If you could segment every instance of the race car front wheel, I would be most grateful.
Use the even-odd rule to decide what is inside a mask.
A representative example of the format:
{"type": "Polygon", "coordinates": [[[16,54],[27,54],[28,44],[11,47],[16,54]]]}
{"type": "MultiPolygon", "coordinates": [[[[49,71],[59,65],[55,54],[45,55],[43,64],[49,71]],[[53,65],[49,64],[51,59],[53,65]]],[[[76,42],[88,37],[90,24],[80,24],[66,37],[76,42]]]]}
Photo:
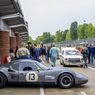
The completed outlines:
{"type": "Polygon", "coordinates": [[[0,73],[0,88],[1,88],[5,86],[7,82],[6,78],[4,74],[0,73]]]}
{"type": "Polygon", "coordinates": [[[72,76],[73,75],[67,74],[62,74],[59,78],[59,82],[58,80],[60,87],[61,87],[65,89],[69,88],[74,84],[74,80],[72,76]]]}

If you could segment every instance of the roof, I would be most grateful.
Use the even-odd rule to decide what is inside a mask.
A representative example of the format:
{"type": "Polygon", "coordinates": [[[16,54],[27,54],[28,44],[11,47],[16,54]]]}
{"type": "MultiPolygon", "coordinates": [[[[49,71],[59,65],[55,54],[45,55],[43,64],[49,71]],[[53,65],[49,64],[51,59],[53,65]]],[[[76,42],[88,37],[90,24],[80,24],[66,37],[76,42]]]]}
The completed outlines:
{"type": "Polygon", "coordinates": [[[0,0],[0,16],[10,15],[15,13],[19,13],[23,15],[19,1],[20,0],[0,0]]]}
{"type": "Polygon", "coordinates": [[[28,29],[27,25],[28,27],[28,23],[25,21],[23,13],[20,5],[19,0],[0,0],[0,19],[4,20],[7,24],[14,32],[23,33],[23,35],[21,33],[20,35],[24,41],[28,41],[28,29]],[[27,38],[27,39],[25,39],[22,37],[24,34],[27,38]]]}
{"type": "Polygon", "coordinates": [[[75,47],[69,47],[71,48],[66,47],[65,48],[61,48],[61,50],[76,50],[75,47]]]}

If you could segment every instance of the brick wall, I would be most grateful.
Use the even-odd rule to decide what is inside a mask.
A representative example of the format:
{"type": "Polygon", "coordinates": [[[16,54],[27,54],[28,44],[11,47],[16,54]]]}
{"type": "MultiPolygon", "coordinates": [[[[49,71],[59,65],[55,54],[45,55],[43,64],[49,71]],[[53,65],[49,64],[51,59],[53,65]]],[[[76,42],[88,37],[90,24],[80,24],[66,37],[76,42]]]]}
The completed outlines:
{"type": "Polygon", "coordinates": [[[10,49],[13,49],[14,51],[15,54],[16,46],[16,37],[10,37],[10,49]]]}
{"type": "Polygon", "coordinates": [[[15,32],[16,40],[16,47],[17,45],[20,49],[21,45],[21,41],[20,34],[16,33],[15,32]]]}
{"type": "Polygon", "coordinates": [[[9,52],[10,46],[10,41],[9,32],[5,31],[0,31],[0,56],[2,64],[3,62],[3,61],[6,56],[9,52]]]}

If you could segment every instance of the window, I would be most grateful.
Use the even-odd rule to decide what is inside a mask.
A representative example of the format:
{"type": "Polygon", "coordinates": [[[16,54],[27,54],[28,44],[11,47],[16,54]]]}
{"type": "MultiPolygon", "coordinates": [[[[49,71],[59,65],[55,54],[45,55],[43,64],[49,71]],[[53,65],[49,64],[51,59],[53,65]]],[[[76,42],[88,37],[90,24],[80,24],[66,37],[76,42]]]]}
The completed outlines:
{"type": "Polygon", "coordinates": [[[11,65],[12,69],[19,71],[19,63],[17,62],[13,62],[8,66],[10,67],[11,65]]]}
{"type": "Polygon", "coordinates": [[[28,62],[24,61],[26,62],[21,62],[20,65],[19,70],[22,71],[37,71],[37,66],[32,62],[28,62]]]}
{"type": "Polygon", "coordinates": [[[69,51],[65,51],[65,55],[80,55],[79,51],[75,50],[67,50],[69,51]]]}

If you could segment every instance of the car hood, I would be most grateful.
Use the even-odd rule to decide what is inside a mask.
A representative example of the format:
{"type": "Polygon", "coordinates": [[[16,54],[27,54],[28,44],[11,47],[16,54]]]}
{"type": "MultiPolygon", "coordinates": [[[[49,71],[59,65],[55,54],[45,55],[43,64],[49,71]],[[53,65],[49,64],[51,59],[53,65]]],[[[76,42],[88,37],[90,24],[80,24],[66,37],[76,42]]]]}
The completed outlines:
{"type": "Polygon", "coordinates": [[[78,55],[68,55],[64,56],[64,58],[84,58],[82,56],[78,55]]]}
{"type": "Polygon", "coordinates": [[[57,70],[71,70],[65,67],[53,67],[50,69],[57,70]]]}

